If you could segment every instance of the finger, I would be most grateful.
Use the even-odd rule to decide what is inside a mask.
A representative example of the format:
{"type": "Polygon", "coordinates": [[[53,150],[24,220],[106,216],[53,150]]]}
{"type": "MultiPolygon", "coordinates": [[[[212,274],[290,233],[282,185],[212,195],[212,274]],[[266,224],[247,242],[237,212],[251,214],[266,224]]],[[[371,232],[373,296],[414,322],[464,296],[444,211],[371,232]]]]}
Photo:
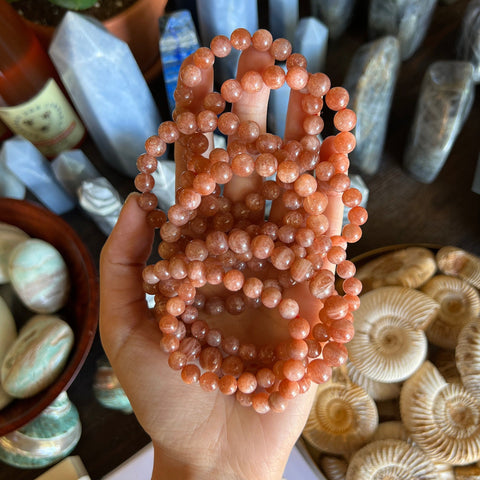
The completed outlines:
{"type": "MultiPolygon", "coordinates": [[[[198,84],[192,87],[187,87],[182,80],[182,74],[185,70],[185,67],[194,65],[194,53],[184,60],[181,67],[176,91],[180,92],[184,89],[191,91],[191,96],[193,99],[187,108],[191,112],[196,115],[204,109],[203,105],[203,101],[206,95],[213,91],[213,85],[214,75],[213,64],[206,68],[199,68],[201,78],[198,84]]],[[[186,148],[179,142],[175,143],[174,157],[176,166],[176,188],[178,188],[180,176],[183,172],[187,170],[187,163],[186,148]]],[[[209,149],[206,154],[208,157],[208,152],[213,146],[213,133],[207,133],[206,135],[209,141],[209,149]]],[[[177,103],[175,115],[182,111],[182,105],[177,103]]]]}
{"type": "MultiPolygon", "coordinates": [[[[137,201],[139,193],[131,193],[127,199],[114,228],[103,248],[100,257],[100,328],[107,339],[112,332],[117,337],[125,335],[125,329],[132,326],[123,325],[120,320],[125,317],[125,311],[129,308],[142,308],[146,311],[145,293],[143,289],[142,274],[143,269],[151,252],[153,240],[153,229],[149,227],[146,221],[147,213],[139,207],[137,201]]],[[[136,322],[137,318],[132,318],[132,323],[136,322]]]]}
{"type": "MultiPolygon", "coordinates": [[[[236,114],[239,118],[240,122],[249,121],[253,121],[257,123],[261,133],[266,133],[267,113],[270,90],[262,81],[262,88],[257,92],[251,93],[244,91],[239,101],[232,105],[232,112],[236,114]]],[[[261,74],[266,67],[274,64],[274,59],[269,52],[261,52],[253,48],[248,48],[240,55],[237,71],[237,79],[239,82],[248,71],[255,71],[261,74]]],[[[263,179],[255,172],[248,177],[241,177],[235,174],[232,179],[225,187],[225,195],[235,202],[243,200],[248,193],[260,190],[263,179]]],[[[229,142],[235,140],[236,136],[231,136],[229,142]]]]}

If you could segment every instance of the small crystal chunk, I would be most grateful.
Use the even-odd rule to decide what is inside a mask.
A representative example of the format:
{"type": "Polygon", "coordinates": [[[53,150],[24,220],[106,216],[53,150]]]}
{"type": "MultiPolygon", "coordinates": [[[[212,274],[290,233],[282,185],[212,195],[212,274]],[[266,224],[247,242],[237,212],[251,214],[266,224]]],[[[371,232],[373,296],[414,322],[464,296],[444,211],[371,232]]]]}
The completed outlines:
{"type": "Polygon", "coordinates": [[[400,62],[399,42],[394,36],[386,36],[361,46],[354,55],[350,64],[344,83],[345,88],[350,92],[349,108],[355,111],[357,118],[357,123],[355,128],[356,142],[356,147],[350,155],[351,162],[364,174],[374,174],[380,166],[394,90],[398,74],[400,62]]]}
{"type": "Polygon", "coordinates": [[[432,63],[424,76],[416,108],[415,115],[403,160],[404,168],[417,180],[426,183],[434,181],[447,159],[455,141],[472,107],[474,96],[473,67],[471,63],[461,61],[449,60],[432,63]]]}

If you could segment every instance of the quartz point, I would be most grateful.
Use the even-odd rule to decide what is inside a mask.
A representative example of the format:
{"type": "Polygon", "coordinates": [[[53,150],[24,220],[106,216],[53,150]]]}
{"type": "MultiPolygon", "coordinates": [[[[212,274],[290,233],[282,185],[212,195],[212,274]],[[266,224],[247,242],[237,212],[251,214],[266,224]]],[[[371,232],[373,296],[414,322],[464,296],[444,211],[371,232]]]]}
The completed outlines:
{"type": "Polygon", "coordinates": [[[458,135],[472,107],[474,96],[473,67],[471,63],[457,60],[446,60],[432,63],[427,70],[423,78],[414,118],[404,154],[403,165],[406,171],[417,180],[424,183],[429,183],[433,182],[441,170],[447,159],[458,135]]]}
{"type": "Polygon", "coordinates": [[[400,64],[400,53],[398,40],[392,36],[386,36],[361,46],[354,54],[344,81],[344,86],[350,93],[349,107],[356,112],[357,122],[355,129],[356,141],[356,147],[350,155],[351,162],[364,174],[374,174],[379,169],[386,135],[389,114],[400,64]]]}
{"type": "Polygon", "coordinates": [[[274,39],[279,38],[285,38],[293,43],[295,32],[297,26],[299,15],[299,7],[298,0],[269,0],[269,29],[274,39]]]}
{"type": "Polygon", "coordinates": [[[152,175],[155,181],[155,185],[151,192],[157,196],[159,207],[163,210],[167,212],[171,205],[175,204],[175,162],[168,160],[158,160],[157,169],[152,175]]]}
{"type": "Polygon", "coordinates": [[[189,10],[179,10],[163,16],[159,19],[160,31],[160,39],[159,43],[160,55],[162,62],[162,69],[169,108],[171,113],[175,107],[174,92],[177,85],[179,71],[184,59],[196,51],[199,47],[199,42],[191,14],[189,10]]]}
{"type": "Polygon", "coordinates": [[[103,158],[110,166],[126,176],[135,177],[138,172],[136,165],[136,159],[144,150],[145,139],[156,133],[161,119],[152,94],[127,44],[110,33],[97,20],[68,10],[57,29],[49,49],[49,53],[74,104],[103,158]]]}
{"type": "Polygon", "coordinates": [[[411,57],[421,44],[425,36],[431,21],[432,15],[437,4],[437,0],[370,0],[368,16],[368,28],[370,37],[375,38],[381,36],[390,35],[397,36],[400,43],[401,60],[405,60],[411,57]]]}
{"type": "Polygon", "coordinates": [[[102,232],[108,236],[111,232],[117,221],[121,209],[123,205],[123,201],[119,194],[110,182],[104,177],[98,177],[93,179],[83,180],[78,188],[77,195],[78,193],[79,203],[84,212],[94,221],[102,232]]]}
{"type": "Polygon", "coordinates": [[[463,18],[457,51],[457,59],[467,61],[473,64],[474,70],[473,78],[475,83],[480,83],[480,0],[471,0],[468,4],[465,12],[463,18]]]}
{"type": "Polygon", "coordinates": [[[302,54],[307,60],[307,65],[309,72],[313,73],[322,72],[324,68],[327,53],[328,35],[328,28],[320,21],[314,17],[305,17],[300,20],[296,29],[295,34],[293,47],[295,52],[302,54]]]}
{"type": "MultiPolygon", "coordinates": [[[[213,37],[217,35],[224,35],[229,39],[233,30],[239,28],[246,28],[252,35],[258,28],[258,21],[257,0],[243,0],[240,2],[234,2],[230,0],[197,0],[196,4],[199,24],[200,35],[203,46],[209,46],[213,37]]],[[[231,52],[226,58],[216,58],[215,61],[216,68],[215,73],[217,82],[221,83],[230,78],[235,78],[238,60],[241,53],[233,48],[231,52]]]]}
{"type": "Polygon", "coordinates": [[[40,202],[53,212],[59,215],[63,214],[75,207],[76,203],[74,198],[70,196],[57,180],[51,167],[51,164],[33,144],[21,136],[14,136],[4,142],[2,150],[2,160],[9,171],[24,183],[27,188],[31,191],[40,202]]]}
{"type": "Polygon", "coordinates": [[[329,33],[329,37],[332,39],[337,39],[344,33],[351,21],[355,4],[355,0],[311,0],[310,4],[311,8],[311,14],[319,19],[327,26],[329,33]]]}

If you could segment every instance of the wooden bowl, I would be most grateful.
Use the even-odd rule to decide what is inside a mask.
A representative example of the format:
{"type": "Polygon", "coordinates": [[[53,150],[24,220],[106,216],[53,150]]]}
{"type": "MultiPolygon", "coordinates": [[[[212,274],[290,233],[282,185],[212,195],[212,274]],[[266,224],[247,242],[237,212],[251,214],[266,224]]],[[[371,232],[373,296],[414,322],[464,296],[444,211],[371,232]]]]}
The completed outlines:
{"type": "MultiPolygon", "coordinates": [[[[0,198],[0,221],[14,225],[23,230],[32,237],[41,239],[51,244],[60,252],[68,268],[71,284],[71,288],[68,304],[57,313],[71,326],[75,335],[74,345],[63,371],[54,383],[38,394],[27,399],[16,399],[0,411],[0,437],[19,428],[33,419],[45,409],[59,394],[70,386],[83,364],[92,345],[98,324],[99,295],[97,271],[89,252],[75,231],[60,217],[39,205],[23,200],[0,198]]],[[[10,301],[6,298],[16,321],[19,326],[26,320],[25,315],[33,316],[34,312],[29,311],[11,294],[10,301]]],[[[7,285],[1,288],[12,289],[7,285]]]]}

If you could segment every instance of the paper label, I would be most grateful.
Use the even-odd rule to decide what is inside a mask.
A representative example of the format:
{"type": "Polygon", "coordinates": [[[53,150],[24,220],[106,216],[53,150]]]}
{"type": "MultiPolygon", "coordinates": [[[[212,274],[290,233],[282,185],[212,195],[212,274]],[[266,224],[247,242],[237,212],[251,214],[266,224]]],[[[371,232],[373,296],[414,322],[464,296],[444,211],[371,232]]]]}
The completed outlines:
{"type": "Polygon", "coordinates": [[[31,142],[47,157],[54,157],[62,151],[74,148],[81,140],[85,132],[84,126],[58,86],[54,79],[50,79],[36,96],[24,103],[16,106],[0,108],[0,118],[14,133],[23,137],[31,142]]]}

